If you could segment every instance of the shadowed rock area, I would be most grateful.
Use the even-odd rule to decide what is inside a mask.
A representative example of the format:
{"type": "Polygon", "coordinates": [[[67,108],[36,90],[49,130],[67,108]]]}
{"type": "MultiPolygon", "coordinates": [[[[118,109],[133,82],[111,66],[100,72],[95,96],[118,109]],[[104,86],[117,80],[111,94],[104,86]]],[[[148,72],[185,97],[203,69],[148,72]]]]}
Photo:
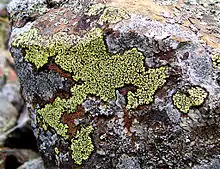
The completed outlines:
{"type": "Polygon", "coordinates": [[[21,85],[23,97],[30,106],[29,111],[33,130],[38,142],[39,150],[44,161],[45,168],[50,169],[62,168],[69,169],[112,169],[181,168],[201,169],[206,168],[220,168],[220,45],[220,2],[213,0],[206,1],[200,0],[159,1],[147,0],[110,0],[78,0],[74,1],[62,0],[12,0],[8,7],[12,29],[10,41],[10,49],[15,61],[15,65],[21,85]]]}

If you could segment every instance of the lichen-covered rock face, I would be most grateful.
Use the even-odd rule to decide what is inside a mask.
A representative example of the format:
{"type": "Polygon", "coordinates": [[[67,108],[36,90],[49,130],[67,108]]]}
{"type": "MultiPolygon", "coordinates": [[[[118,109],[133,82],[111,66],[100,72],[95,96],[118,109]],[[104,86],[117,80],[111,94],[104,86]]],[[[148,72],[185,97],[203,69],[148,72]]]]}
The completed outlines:
{"type": "Polygon", "coordinates": [[[144,1],[138,0],[133,2],[122,0],[100,1],[99,0],[89,1],[78,0],[69,2],[65,0],[33,1],[14,1],[8,7],[12,21],[11,52],[15,59],[16,67],[21,83],[23,96],[27,102],[31,104],[30,115],[32,119],[32,126],[39,145],[39,149],[42,154],[46,168],[63,168],[67,169],[78,168],[88,169],[92,168],[103,169],[115,168],[119,169],[132,168],[199,168],[219,163],[220,141],[220,71],[219,64],[220,57],[219,24],[216,20],[219,18],[219,3],[203,2],[163,1],[144,1]],[[198,23],[198,18],[206,25],[213,26],[208,29],[198,23]],[[200,11],[201,15],[194,11],[200,11]]]}

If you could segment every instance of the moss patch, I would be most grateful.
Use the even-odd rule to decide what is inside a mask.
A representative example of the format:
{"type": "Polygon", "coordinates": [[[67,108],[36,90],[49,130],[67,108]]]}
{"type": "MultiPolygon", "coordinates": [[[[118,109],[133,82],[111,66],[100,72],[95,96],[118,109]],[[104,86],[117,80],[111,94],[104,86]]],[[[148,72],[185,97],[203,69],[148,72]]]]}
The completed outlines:
{"type": "Polygon", "coordinates": [[[187,93],[184,93],[180,91],[177,91],[173,96],[173,100],[174,104],[180,111],[184,113],[188,113],[189,109],[194,106],[199,106],[203,103],[205,99],[208,95],[208,93],[203,89],[199,87],[192,87],[187,90],[187,93]]]}

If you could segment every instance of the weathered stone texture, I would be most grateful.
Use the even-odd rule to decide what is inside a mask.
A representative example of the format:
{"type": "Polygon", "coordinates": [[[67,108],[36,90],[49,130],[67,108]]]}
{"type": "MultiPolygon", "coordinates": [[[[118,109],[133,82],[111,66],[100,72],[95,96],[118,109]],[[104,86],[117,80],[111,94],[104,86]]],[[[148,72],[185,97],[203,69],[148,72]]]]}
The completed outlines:
{"type": "Polygon", "coordinates": [[[219,21],[220,13],[220,3],[216,1],[187,1],[117,0],[105,1],[97,0],[91,1],[87,0],[67,1],[63,0],[35,1],[14,1],[8,7],[12,23],[11,46],[11,52],[15,60],[17,72],[21,82],[23,96],[32,106],[30,113],[32,120],[32,125],[46,168],[63,168],[106,169],[113,168],[122,169],[135,168],[139,169],[154,168],[190,168],[199,169],[203,166],[210,168],[219,166],[220,144],[220,71],[219,67],[220,59],[220,25],[219,21]]]}

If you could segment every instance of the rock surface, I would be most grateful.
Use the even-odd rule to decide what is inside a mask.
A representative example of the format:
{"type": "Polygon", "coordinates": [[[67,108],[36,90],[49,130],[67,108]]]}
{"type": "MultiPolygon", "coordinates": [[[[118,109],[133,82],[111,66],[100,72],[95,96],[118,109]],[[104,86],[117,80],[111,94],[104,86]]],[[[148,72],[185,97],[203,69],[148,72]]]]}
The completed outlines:
{"type": "Polygon", "coordinates": [[[24,163],[23,165],[18,168],[19,169],[44,169],[44,167],[43,162],[41,158],[38,158],[34,159],[24,163]]]}
{"type": "Polygon", "coordinates": [[[132,168],[200,168],[204,166],[211,168],[219,165],[220,157],[220,44],[220,3],[216,1],[189,0],[185,1],[119,0],[104,1],[100,0],[80,0],[72,1],[62,0],[34,1],[12,0],[8,7],[12,25],[12,32],[10,41],[12,54],[15,60],[16,67],[21,83],[23,97],[31,106],[29,110],[32,121],[32,125],[46,168],[63,168],[67,169],[78,168],[88,169],[92,168],[103,169],[115,168],[119,169],[132,168]]]}

